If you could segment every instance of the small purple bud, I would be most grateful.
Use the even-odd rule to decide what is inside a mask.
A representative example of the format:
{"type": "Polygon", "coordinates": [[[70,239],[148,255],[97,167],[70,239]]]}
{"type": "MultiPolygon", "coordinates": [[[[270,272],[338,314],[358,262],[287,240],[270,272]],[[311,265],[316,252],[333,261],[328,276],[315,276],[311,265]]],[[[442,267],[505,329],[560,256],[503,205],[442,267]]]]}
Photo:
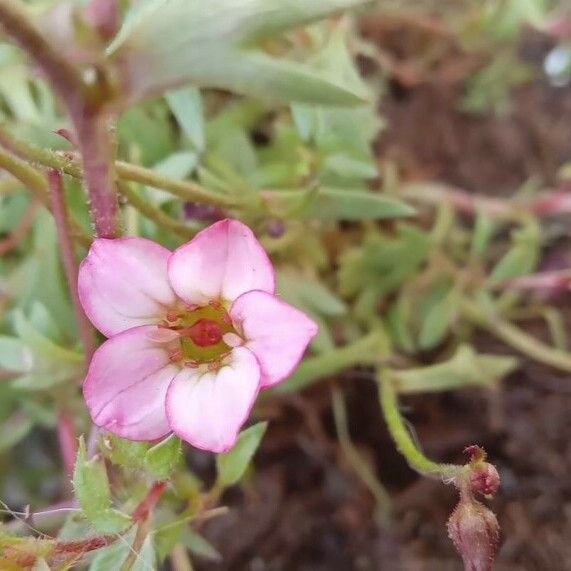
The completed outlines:
{"type": "Polygon", "coordinates": [[[277,219],[272,219],[267,222],[266,230],[268,235],[273,238],[279,238],[284,234],[285,230],[285,225],[283,220],[277,219]]]}

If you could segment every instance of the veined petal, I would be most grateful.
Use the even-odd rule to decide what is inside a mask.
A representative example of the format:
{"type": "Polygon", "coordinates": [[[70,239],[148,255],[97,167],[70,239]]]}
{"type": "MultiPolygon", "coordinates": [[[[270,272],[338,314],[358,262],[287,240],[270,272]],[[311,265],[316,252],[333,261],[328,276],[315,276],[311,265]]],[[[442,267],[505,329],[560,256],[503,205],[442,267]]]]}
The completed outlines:
{"type": "Polygon", "coordinates": [[[167,267],[170,251],[150,240],[136,237],[115,239],[95,239],[87,256],[80,265],[78,280],[78,293],[85,312],[94,325],[106,336],[111,336],[130,328],[158,322],[165,314],[166,308],[175,303],[176,297],[168,282],[167,267]]]}
{"type": "Polygon", "coordinates": [[[210,300],[217,299],[232,301],[247,291],[256,289],[273,293],[275,288],[275,277],[273,268],[266,253],[250,229],[239,221],[227,219],[211,225],[196,235],[191,241],[175,250],[168,262],[168,273],[170,282],[177,295],[189,304],[206,305],[210,300]]]}
{"type": "Polygon", "coordinates": [[[241,427],[246,420],[253,405],[258,392],[260,376],[260,368],[255,356],[246,348],[234,348],[231,354],[229,363],[216,371],[201,372],[197,369],[185,368],[175,378],[168,389],[166,404],[167,417],[171,428],[178,436],[197,448],[219,453],[228,450],[234,445],[241,427]]]}
{"type": "Polygon", "coordinates": [[[260,364],[262,373],[261,387],[271,386],[285,379],[299,363],[311,339],[317,334],[318,326],[304,313],[274,296],[262,291],[251,291],[239,297],[232,306],[229,313],[236,329],[242,332],[246,341],[245,346],[255,354],[260,364]]]}
{"type": "Polygon", "coordinates": [[[151,440],[159,438],[170,432],[165,411],[165,402],[168,386],[180,369],[176,366],[170,363],[168,351],[165,344],[157,343],[155,336],[157,326],[142,326],[128,330],[110,338],[100,346],[93,356],[83,387],[84,396],[94,423],[120,436],[133,440],[151,440]]]}

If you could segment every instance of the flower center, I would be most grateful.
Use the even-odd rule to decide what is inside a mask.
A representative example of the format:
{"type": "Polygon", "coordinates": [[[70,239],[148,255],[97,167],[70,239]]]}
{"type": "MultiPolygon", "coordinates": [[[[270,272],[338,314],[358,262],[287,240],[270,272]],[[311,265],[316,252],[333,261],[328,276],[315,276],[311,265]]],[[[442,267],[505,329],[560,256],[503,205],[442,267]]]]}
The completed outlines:
{"type": "Polygon", "coordinates": [[[171,361],[176,362],[181,362],[189,366],[197,366],[205,364],[215,367],[231,351],[231,347],[224,342],[223,336],[227,333],[236,334],[229,317],[223,305],[218,302],[212,302],[211,304],[180,312],[176,311],[169,312],[161,326],[177,332],[179,336],[179,346],[171,351],[171,361]]]}
{"type": "Polygon", "coordinates": [[[223,333],[219,324],[214,320],[206,318],[202,318],[197,321],[191,326],[180,331],[181,334],[188,337],[199,347],[207,347],[216,345],[222,341],[223,333]]]}

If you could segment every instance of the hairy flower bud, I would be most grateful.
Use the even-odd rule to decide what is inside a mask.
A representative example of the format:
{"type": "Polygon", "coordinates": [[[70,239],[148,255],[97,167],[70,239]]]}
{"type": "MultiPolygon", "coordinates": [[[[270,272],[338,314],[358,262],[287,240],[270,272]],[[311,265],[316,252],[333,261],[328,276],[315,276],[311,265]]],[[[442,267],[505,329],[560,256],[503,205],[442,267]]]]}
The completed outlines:
{"type": "Polygon", "coordinates": [[[470,474],[470,485],[472,492],[476,492],[487,496],[496,494],[500,484],[500,477],[498,471],[491,463],[484,462],[472,470],[470,474]]]}
{"type": "Polygon", "coordinates": [[[464,496],[460,501],[447,522],[448,534],[462,558],[466,571],[491,571],[499,542],[499,525],[493,512],[481,503],[469,496],[464,496]]]}

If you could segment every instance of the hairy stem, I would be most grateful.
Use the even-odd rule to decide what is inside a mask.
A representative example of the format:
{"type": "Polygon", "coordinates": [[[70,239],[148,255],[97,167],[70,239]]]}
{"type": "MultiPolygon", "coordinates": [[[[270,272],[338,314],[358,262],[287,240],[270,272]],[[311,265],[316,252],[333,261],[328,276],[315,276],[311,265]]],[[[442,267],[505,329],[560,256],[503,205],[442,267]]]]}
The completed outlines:
{"type": "Polygon", "coordinates": [[[78,269],[72,242],[70,235],[63,183],[61,175],[56,169],[50,169],[47,174],[51,200],[52,211],[58,234],[61,256],[78,327],[79,334],[84,348],[86,362],[88,366],[96,346],[94,332],[80,302],[77,289],[78,269]]]}
{"type": "Polygon", "coordinates": [[[161,227],[187,240],[199,230],[200,226],[194,226],[190,224],[182,222],[173,218],[155,206],[150,202],[141,197],[137,192],[130,187],[128,183],[119,182],[119,191],[133,207],[146,217],[156,223],[161,227]]]}
{"type": "MultiPolygon", "coordinates": [[[[118,178],[161,189],[166,191],[184,200],[225,207],[235,207],[240,206],[232,198],[207,189],[192,181],[183,181],[162,175],[152,170],[122,161],[115,161],[115,171],[118,178]]],[[[12,135],[4,126],[0,125],[0,145],[21,157],[31,162],[37,162],[44,166],[58,169],[75,178],[82,179],[82,172],[81,163],[70,153],[55,152],[23,141],[12,135]]]]}
{"type": "Polygon", "coordinates": [[[439,475],[444,478],[453,478],[461,468],[460,466],[436,463],[429,459],[418,449],[411,436],[400,413],[395,389],[388,369],[381,369],[378,374],[379,394],[382,411],[390,433],[399,451],[406,459],[412,468],[423,474],[439,475]]]}

